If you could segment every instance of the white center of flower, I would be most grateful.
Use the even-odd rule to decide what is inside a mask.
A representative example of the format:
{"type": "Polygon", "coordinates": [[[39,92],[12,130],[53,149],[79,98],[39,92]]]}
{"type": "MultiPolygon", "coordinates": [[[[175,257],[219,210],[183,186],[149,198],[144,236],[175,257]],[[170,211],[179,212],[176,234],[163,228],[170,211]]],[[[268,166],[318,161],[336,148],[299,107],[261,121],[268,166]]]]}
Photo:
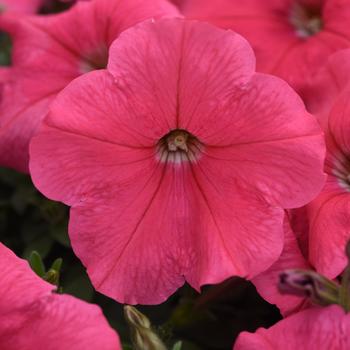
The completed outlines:
{"type": "Polygon", "coordinates": [[[313,7],[313,8],[303,5],[296,1],[293,5],[290,15],[290,23],[294,26],[297,36],[301,38],[307,38],[311,36],[315,35],[322,30],[323,26],[322,15],[320,8],[313,7]]]}
{"type": "MultiPolygon", "coordinates": [[[[333,159],[333,163],[331,168],[330,169],[330,171],[338,180],[338,184],[344,189],[349,192],[350,192],[350,165],[347,159],[340,153],[336,155],[337,156],[333,159]]],[[[327,166],[325,171],[330,172],[328,171],[327,171],[327,166]]]]}
{"type": "Polygon", "coordinates": [[[180,163],[184,161],[189,161],[193,162],[197,160],[200,156],[203,146],[197,138],[185,130],[180,129],[176,129],[171,131],[166,135],[159,140],[157,147],[157,153],[161,161],[170,162],[180,163]]]}

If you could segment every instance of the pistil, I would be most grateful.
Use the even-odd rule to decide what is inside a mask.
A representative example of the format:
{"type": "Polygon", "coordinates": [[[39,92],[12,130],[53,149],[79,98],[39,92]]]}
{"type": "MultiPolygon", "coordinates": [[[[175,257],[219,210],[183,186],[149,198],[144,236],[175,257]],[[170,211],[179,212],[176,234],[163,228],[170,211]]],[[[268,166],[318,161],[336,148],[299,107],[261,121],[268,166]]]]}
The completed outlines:
{"type": "Polygon", "coordinates": [[[200,156],[201,151],[203,148],[203,146],[198,139],[186,130],[178,129],[174,129],[159,140],[157,147],[157,153],[161,161],[168,161],[178,163],[184,161],[196,161],[200,156]]]}

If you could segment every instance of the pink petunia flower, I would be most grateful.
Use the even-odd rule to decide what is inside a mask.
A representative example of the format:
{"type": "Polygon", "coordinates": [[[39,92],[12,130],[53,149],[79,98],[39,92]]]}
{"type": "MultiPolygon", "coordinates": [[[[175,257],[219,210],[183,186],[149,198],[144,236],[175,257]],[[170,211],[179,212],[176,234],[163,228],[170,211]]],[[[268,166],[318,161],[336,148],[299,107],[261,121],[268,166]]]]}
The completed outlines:
{"type": "Polygon", "coordinates": [[[164,300],[187,280],[197,290],[204,284],[219,282],[233,275],[250,278],[267,269],[280,255],[283,243],[283,208],[299,207],[317,195],[324,183],[323,165],[324,147],[323,138],[316,120],[307,113],[301,99],[285,82],[275,77],[254,73],[254,55],[248,43],[241,36],[202,23],[173,19],[144,23],[124,32],[112,46],[107,69],[89,73],[71,83],[54,101],[46,123],[32,143],[30,169],[35,184],[46,196],[72,206],[69,228],[73,249],[86,267],[95,287],[104,294],[126,303],[158,303],[164,300]]]}
{"type": "Polygon", "coordinates": [[[283,0],[279,1],[269,0],[184,0],[182,6],[183,13],[189,18],[208,21],[223,28],[230,28],[241,34],[249,40],[257,56],[257,70],[279,76],[286,80],[299,92],[312,77],[315,72],[325,63],[330,54],[340,49],[350,47],[350,1],[338,0],[283,0]]]}
{"type": "Polygon", "coordinates": [[[349,164],[350,146],[349,140],[350,126],[350,85],[341,92],[333,107],[328,122],[328,129],[326,134],[327,146],[327,154],[325,166],[325,170],[328,175],[326,185],[321,193],[308,207],[308,212],[310,224],[309,243],[309,259],[318,272],[325,275],[330,278],[334,278],[340,274],[346,265],[346,258],[343,253],[346,243],[350,238],[350,168],[349,164]]]}
{"type": "Polygon", "coordinates": [[[302,308],[307,304],[306,301],[298,296],[292,295],[285,295],[281,294],[278,288],[279,275],[285,270],[294,268],[305,269],[311,268],[303,256],[298,245],[297,239],[289,224],[290,217],[287,214],[284,223],[284,245],[282,253],[279,259],[268,269],[252,279],[252,282],[261,296],[270,303],[276,305],[284,316],[294,313],[302,308]]]}
{"type": "Polygon", "coordinates": [[[348,350],[350,347],[350,339],[349,335],[350,329],[350,314],[346,314],[342,308],[336,304],[325,308],[315,307],[290,316],[268,329],[259,328],[255,333],[242,332],[239,336],[233,350],[273,350],[277,349],[292,350],[298,349],[313,350],[348,350]]]}
{"type": "Polygon", "coordinates": [[[12,79],[4,89],[3,99],[0,111],[0,165],[8,166],[24,172],[28,172],[28,148],[29,142],[41,121],[47,113],[49,104],[68,83],[77,77],[89,71],[104,68],[107,63],[109,45],[122,31],[147,18],[175,15],[179,14],[173,5],[164,0],[95,0],[91,1],[80,1],[73,8],[59,15],[18,17],[7,16],[4,25],[13,38],[12,79]]]}
{"type": "Polygon", "coordinates": [[[91,349],[112,350],[117,350],[121,348],[117,334],[111,329],[99,308],[68,295],[61,295],[53,292],[54,286],[44,281],[33,272],[26,261],[19,258],[11,251],[0,243],[0,349],[5,350],[29,350],[33,349],[60,350],[72,349],[81,350],[91,349]]]}

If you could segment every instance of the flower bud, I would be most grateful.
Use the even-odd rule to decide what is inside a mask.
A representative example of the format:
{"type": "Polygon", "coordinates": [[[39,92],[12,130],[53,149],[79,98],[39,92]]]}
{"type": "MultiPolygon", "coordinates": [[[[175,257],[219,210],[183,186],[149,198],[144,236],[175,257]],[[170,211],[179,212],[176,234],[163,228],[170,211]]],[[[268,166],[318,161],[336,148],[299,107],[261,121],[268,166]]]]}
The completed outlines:
{"type": "Polygon", "coordinates": [[[135,308],[128,305],[124,307],[124,315],[127,322],[129,326],[134,350],[167,350],[165,346],[156,333],[152,330],[151,325],[149,319],[135,308]]]}
{"type": "Polygon", "coordinates": [[[290,269],[292,270],[287,270],[280,274],[279,289],[282,294],[291,294],[303,297],[309,297],[313,303],[320,305],[339,304],[339,286],[334,282],[313,271],[298,269],[290,269]]]}

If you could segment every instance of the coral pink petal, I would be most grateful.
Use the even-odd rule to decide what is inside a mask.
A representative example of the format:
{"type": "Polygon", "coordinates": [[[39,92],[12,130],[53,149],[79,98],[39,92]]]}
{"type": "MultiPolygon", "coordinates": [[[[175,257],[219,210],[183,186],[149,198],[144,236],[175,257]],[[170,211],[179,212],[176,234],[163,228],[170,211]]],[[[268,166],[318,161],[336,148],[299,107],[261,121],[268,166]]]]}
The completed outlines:
{"type": "Polygon", "coordinates": [[[193,231],[197,236],[195,245],[200,258],[187,276],[189,283],[197,289],[202,285],[222,282],[226,278],[233,275],[249,278],[253,277],[270,267],[278,258],[281,253],[283,245],[283,230],[282,226],[284,213],[280,208],[269,206],[267,202],[253,190],[238,186],[230,171],[223,166],[218,168],[216,163],[205,162],[190,166],[193,176],[192,193],[196,200],[195,205],[193,225],[198,227],[198,232],[193,231]],[[220,255],[215,253],[220,251],[220,255]]]}
{"type": "Polygon", "coordinates": [[[309,244],[309,224],[308,205],[300,208],[288,210],[288,214],[292,231],[295,233],[300,250],[305,259],[308,260],[309,244]]]}
{"type": "MultiPolygon", "coordinates": [[[[313,80],[313,77],[320,67],[327,62],[327,58],[338,49],[343,49],[349,47],[349,43],[343,39],[329,35],[328,33],[319,33],[317,36],[311,37],[304,42],[297,41],[293,43],[280,59],[279,61],[275,62],[275,66],[269,69],[264,67],[263,71],[279,76],[285,80],[300,93],[302,93],[304,86],[309,82],[313,80]]],[[[270,51],[270,55],[274,54],[270,51]]]]}
{"type": "Polygon", "coordinates": [[[301,308],[305,302],[304,299],[296,296],[288,295],[283,295],[278,291],[279,276],[284,270],[296,268],[307,269],[310,267],[304,258],[299,248],[296,237],[289,224],[289,219],[286,214],[284,222],[284,230],[285,234],[284,239],[284,245],[282,253],[279,259],[266,271],[252,279],[252,283],[256,286],[257,290],[262,297],[270,303],[276,305],[284,316],[293,313],[301,308]]]}
{"type": "Polygon", "coordinates": [[[0,8],[7,12],[29,13],[34,13],[38,11],[43,2],[42,0],[0,0],[0,8]]]}
{"type": "Polygon", "coordinates": [[[303,90],[302,94],[307,107],[309,111],[317,116],[324,130],[326,129],[328,124],[328,118],[333,105],[342,91],[350,81],[350,49],[342,50],[332,55],[327,62],[319,71],[308,86],[303,90]]]}
{"type": "Polygon", "coordinates": [[[325,275],[330,278],[335,278],[342,272],[346,265],[347,261],[345,253],[345,248],[346,244],[350,238],[349,228],[350,222],[350,195],[348,191],[341,188],[337,178],[330,175],[328,178],[327,183],[321,194],[313,201],[308,206],[308,210],[310,219],[309,254],[310,261],[318,272],[325,275]]]}
{"type": "Polygon", "coordinates": [[[30,168],[33,180],[47,197],[64,202],[69,205],[76,205],[83,202],[86,196],[94,196],[118,182],[129,181],[130,174],[136,178],[152,167],[155,159],[155,154],[153,137],[160,138],[167,130],[166,124],[162,125],[162,120],[155,121],[161,130],[152,129],[146,126],[154,117],[144,110],[144,118],[128,109],[123,98],[118,92],[112,77],[107,71],[100,70],[87,75],[71,83],[57,98],[52,107],[53,112],[49,115],[46,124],[39,135],[32,140],[31,151],[35,156],[35,162],[32,162],[30,168]],[[47,162],[46,158],[49,153],[54,158],[56,162],[47,162]],[[68,112],[71,117],[66,119],[68,112]],[[47,137],[51,140],[48,144],[47,137]],[[106,177],[106,169],[109,175],[106,177]]]}
{"type": "Polygon", "coordinates": [[[22,308],[13,308],[10,313],[2,316],[0,323],[0,341],[2,350],[16,350],[20,349],[27,350],[35,349],[56,350],[63,350],[73,348],[77,350],[93,349],[110,350],[120,350],[122,349],[117,335],[108,324],[99,307],[92,305],[68,295],[58,295],[52,294],[44,297],[22,308]]]}
{"type": "Polygon", "coordinates": [[[144,23],[129,31],[123,33],[117,41],[111,47],[108,69],[116,79],[116,83],[128,99],[134,103],[150,105],[155,112],[157,118],[167,119],[169,129],[176,128],[186,129],[190,128],[189,123],[211,128],[211,124],[214,118],[218,124],[222,121],[218,116],[221,111],[220,104],[225,101],[225,97],[229,98],[235,89],[248,82],[254,73],[255,59],[249,44],[240,36],[229,31],[213,30],[212,26],[204,23],[190,22],[185,22],[179,19],[152,23],[144,23]],[[157,65],[150,63],[157,61],[157,65]]]}
{"type": "Polygon", "coordinates": [[[350,85],[343,89],[343,90],[337,99],[331,111],[328,124],[329,128],[329,133],[333,139],[338,149],[338,152],[342,152],[345,157],[345,159],[350,152],[350,141],[349,137],[350,129],[350,120],[349,116],[350,110],[350,85]]]}
{"type": "Polygon", "coordinates": [[[130,172],[129,178],[111,188],[103,201],[98,198],[94,201],[71,209],[71,217],[69,231],[74,250],[86,266],[90,277],[97,290],[123,303],[134,304],[138,303],[151,304],[162,302],[185,282],[184,274],[197,263],[199,232],[202,227],[201,222],[197,228],[194,224],[197,214],[192,212],[194,198],[188,179],[191,175],[177,167],[172,168],[164,163],[154,163],[153,169],[144,165],[139,174],[130,172]],[[99,200],[98,206],[95,201],[99,200]]]}
{"type": "Polygon", "coordinates": [[[14,307],[21,307],[27,304],[29,300],[38,299],[49,295],[54,288],[54,286],[41,280],[30,268],[28,262],[17,257],[12,251],[2,244],[0,242],[0,265],[1,269],[0,278],[0,307],[1,315],[11,311],[14,307]]]}
{"type": "MultiPolygon", "coordinates": [[[[34,134],[36,130],[47,113],[48,108],[54,97],[58,89],[50,87],[43,93],[36,94],[31,90],[32,82],[24,79],[20,85],[17,81],[14,85],[9,81],[4,85],[3,92],[4,99],[0,108],[0,161],[1,165],[13,168],[23,172],[28,172],[28,164],[29,160],[28,149],[29,141],[34,134]],[[23,100],[28,100],[23,104],[17,102],[23,100]]],[[[36,82],[38,84],[45,83],[41,86],[46,86],[47,80],[42,81],[39,76],[36,82]]],[[[59,87],[64,87],[64,84],[59,87]]]]}
{"type": "Polygon", "coordinates": [[[346,350],[350,348],[350,340],[348,335],[350,331],[350,315],[345,313],[339,306],[335,305],[324,308],[314,308],[303,311],[286,318],[275,325],[268,329],[259,328],[255,333],[242,332],[239,336],[233,350],[273,350],[277,349],[292,350],[298,349],[315,350],[346,350]]]}
{"type": "Polygon", "coordinates": [[[11,251],[0,243],[0,342],[2,350],[33,349],[61,350],[71,348],[82,350],[90,348],[108,350],[121,350],[117,334],[111,329],[99,308],[67,295],[60,295],[53,292],[54,286],[44,281],[33,272],[26,261],[19,258],[11,251]]]}
{"type": "Polygon", "coordinates": [[[205,153],[211,162],[224,164],[235,178],[237,182],[248,184],[264,195],[271,204],[276,204],[285,208],[299,207],[307,203],[317,195],[323,187],[325,176],[322,170],[324,159],[324,142],[320,133],[320,129],[315,119],[307,113],[299,97],[280,79],[270,76],[257,74],[245,88],[236,92],[235,98],[231,98],[221,112],[220,118],[210,130],[200,125],[191,125],[190,130],[208,145],[205,153]]]}

